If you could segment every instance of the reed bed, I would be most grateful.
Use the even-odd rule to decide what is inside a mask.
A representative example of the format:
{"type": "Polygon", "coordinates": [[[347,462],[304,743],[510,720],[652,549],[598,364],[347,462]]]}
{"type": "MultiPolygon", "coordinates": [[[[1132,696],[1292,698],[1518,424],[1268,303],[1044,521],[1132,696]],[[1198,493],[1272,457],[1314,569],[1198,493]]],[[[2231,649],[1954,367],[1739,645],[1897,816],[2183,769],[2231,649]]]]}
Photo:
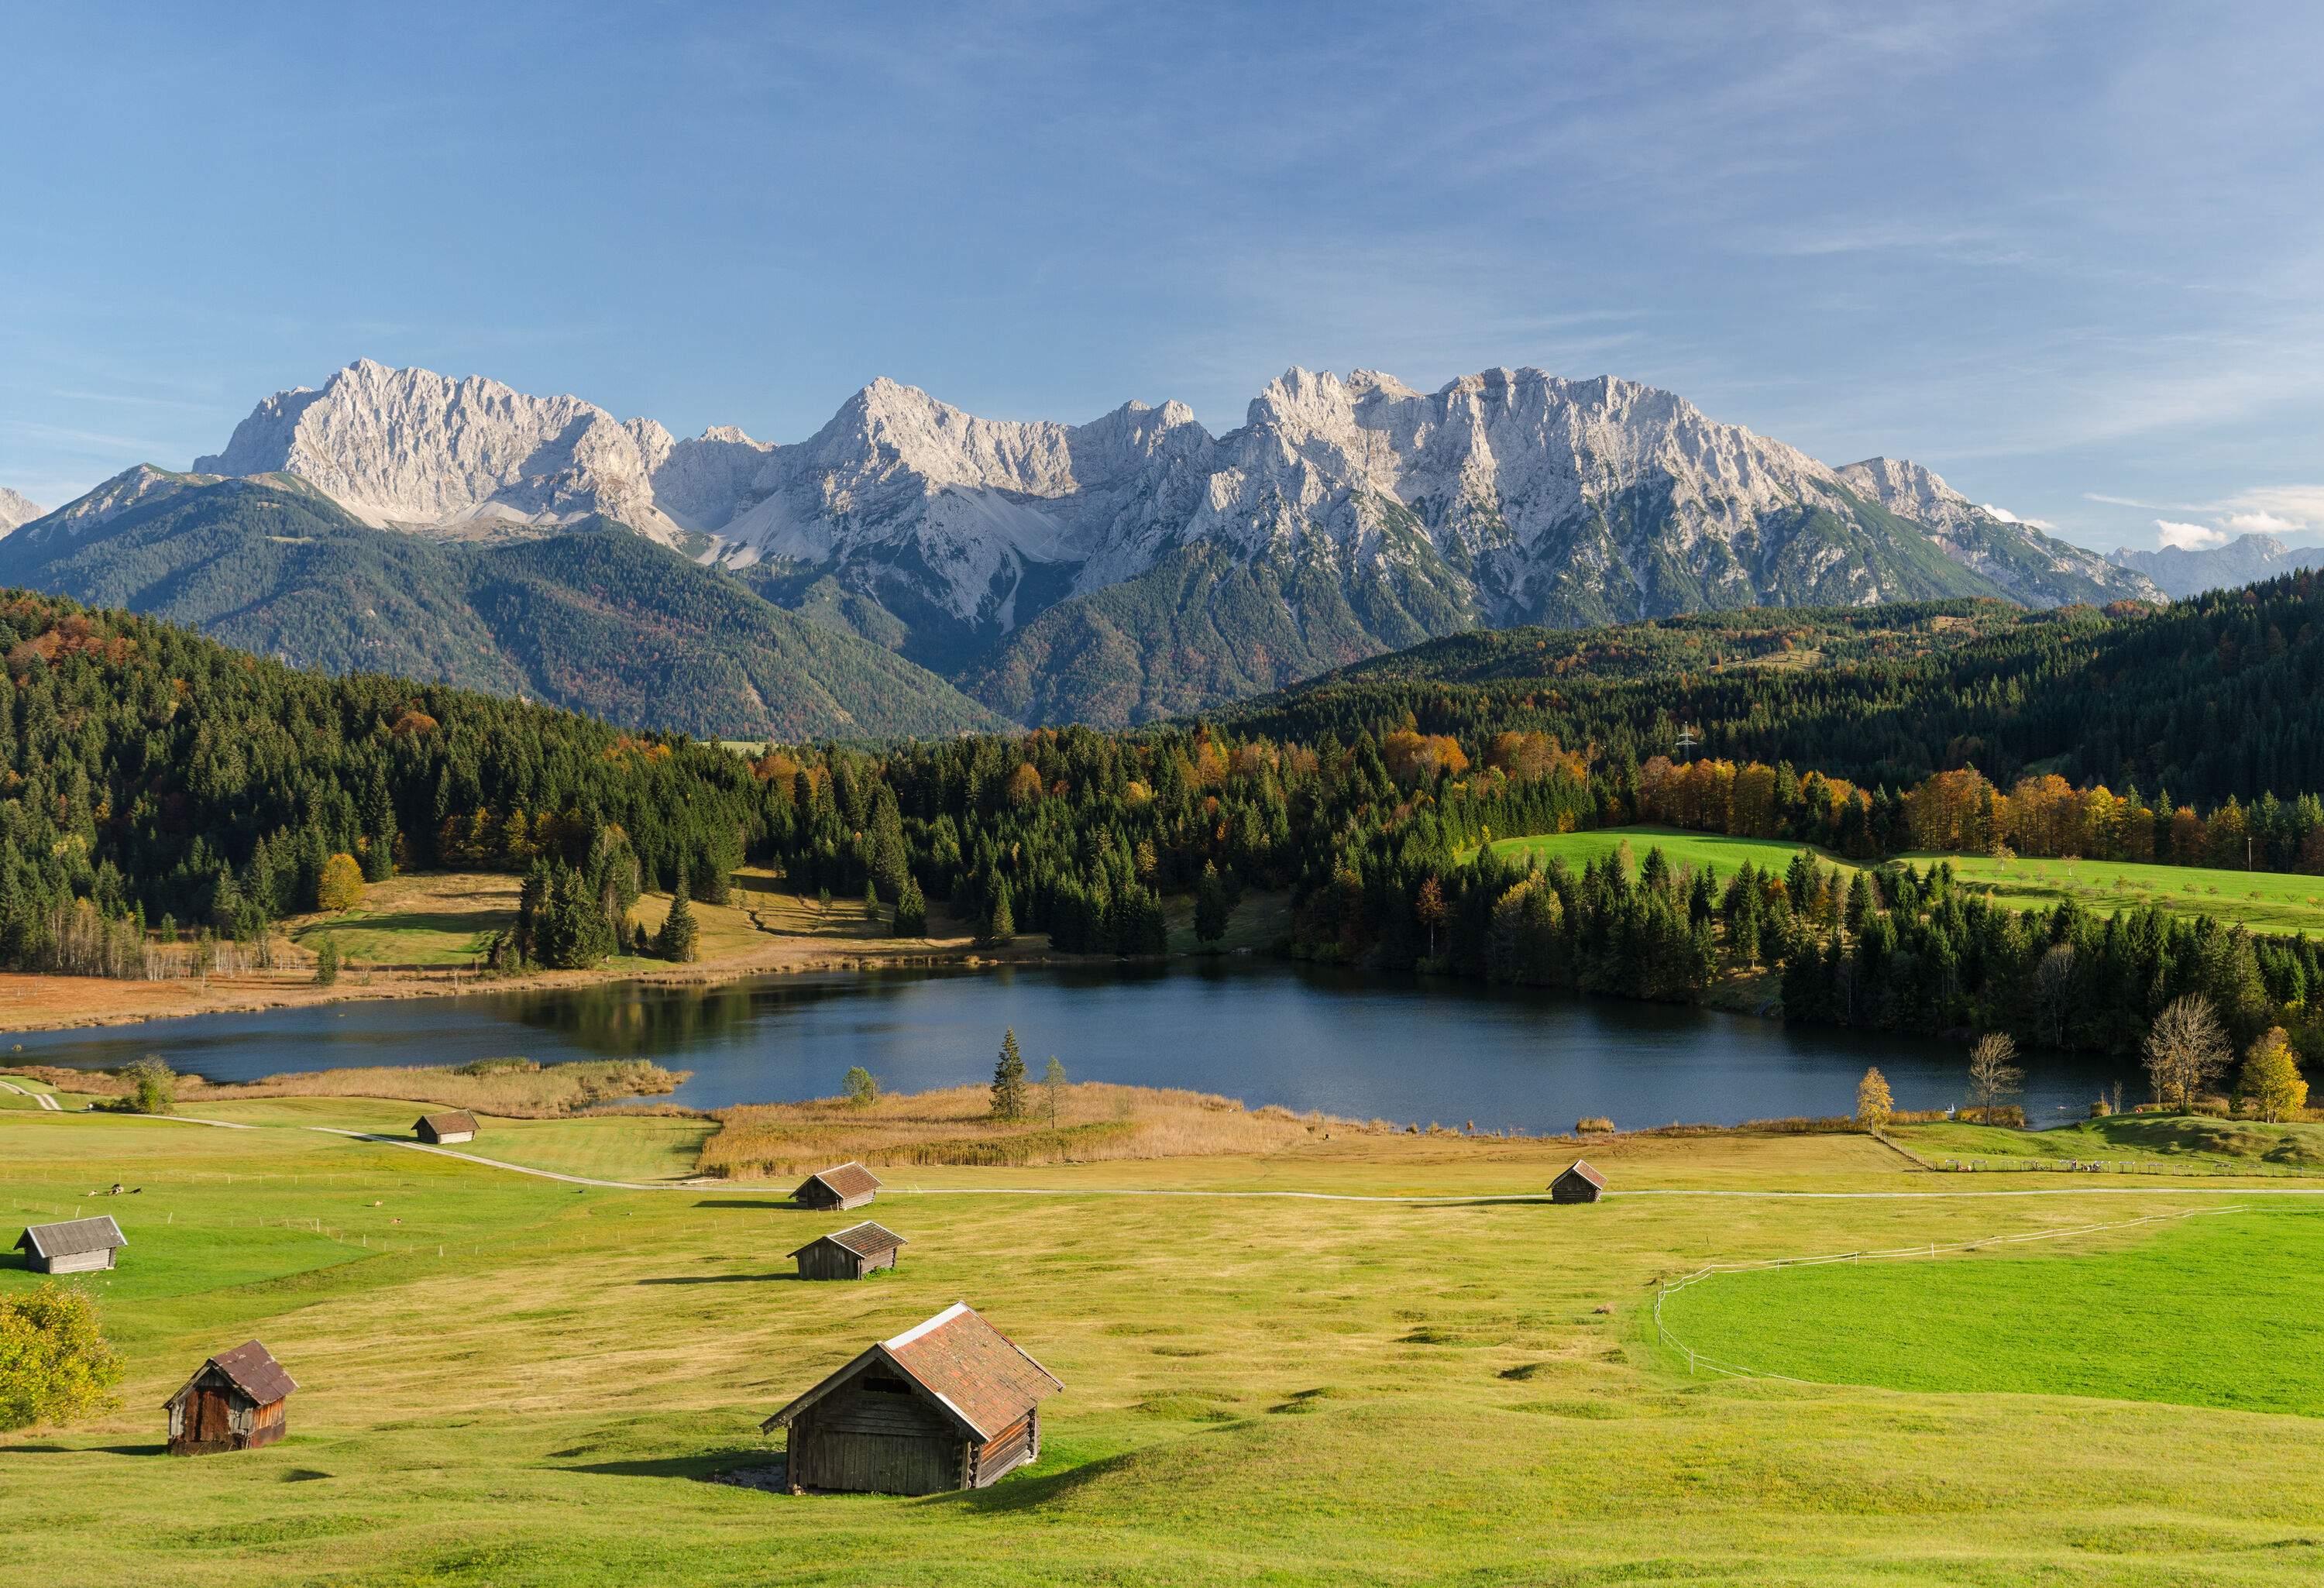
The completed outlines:
{"type": "MultiPolygon", "coordinates": [[[[458,1066],[369,1066],[276,1075],[251,1082],[214,1085],[190,1075],[177,1077],[176,1100],[179,1109],[219,1102],[285,1097],[335,1096],[394,1099],[457,1108],[512,1119],[558,1119],[618,1100],[668,1094],[687,1079],[690,1072],[669,1070],[646,1060],[583,1060],[543,1066],[523,1059],[502,1059],[458,1066]]],[[[9,1070],[72,1092],[106,1096],[126,1096],[132,1085],[116,1074],[42,1066],[15,1066],[9,1070]]]]}
{"type": "Polygon", "coordinates": [[[840,1097],[790,1103],[743,1105],[714,1112],[721,1128],[706,1140],[697,1165],[701,1173],[735,1178],[788,1177],[852,1159],[871,1165],[1028,1165],[1268,1152],[1306,1141],[1328,1131],[1364,1131],[1360,1123],[1268,1105],[1255,1110],[1232,1098],[1189,1091],[1079,1082],[1058,1088],[1054,1116],[1046,1089],[1031,1087],[1027,1114],[1012,1122],[992,1118],[989,1089],[976,1085],[881,1097],[861,1104],[840,1097]]]}

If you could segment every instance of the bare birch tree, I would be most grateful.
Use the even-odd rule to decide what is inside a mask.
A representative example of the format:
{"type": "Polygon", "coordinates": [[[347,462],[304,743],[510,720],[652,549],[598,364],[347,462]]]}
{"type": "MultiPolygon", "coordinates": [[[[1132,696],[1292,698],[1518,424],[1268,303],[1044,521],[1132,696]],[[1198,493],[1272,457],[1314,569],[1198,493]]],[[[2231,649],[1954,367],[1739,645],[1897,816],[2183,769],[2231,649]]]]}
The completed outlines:
{"type": "Polygon", "coordinates": [[[2230,1057],[2230,1048],[2224,1030],[2211,1004],[2202,996],[2191,994],[2174,1000],[2159,1013],[2144,1042],[2144,1061],[2156,1103],[2181,1112],[2190,1112],[2204,1085],[2224,1073],[2230,1057]]]}
{"type": "Polygon", "coordinates": [[[1969,1073],[1971,1089],[1981,1119],[1988,1124],[1994,1122],[1995,1111],[2004,1099],[2019,1094],[2024,1072],[2014,1063],[2017,1054],[2014,1039],[2004,1032],[1993,1032],[1981,1037],[1972,1048],[1969,1073]]]}

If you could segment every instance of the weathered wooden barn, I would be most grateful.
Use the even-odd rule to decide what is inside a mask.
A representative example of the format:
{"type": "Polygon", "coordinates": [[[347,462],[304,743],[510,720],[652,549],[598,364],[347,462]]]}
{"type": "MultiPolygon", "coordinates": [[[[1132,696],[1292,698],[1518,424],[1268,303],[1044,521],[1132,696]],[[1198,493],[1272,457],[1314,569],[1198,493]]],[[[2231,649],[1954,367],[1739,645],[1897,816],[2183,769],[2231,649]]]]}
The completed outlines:
{"type": "Polygon", "coordinates": [[[1604,1177],[1584,1160],[1578,1160],[1552,1182],[1549,1187],[1553,1202],[1560,1204],[1593,1203],[1599,1200],[1605,1188],[1604,1177]]]}
{"type": "Polygon", "coordinates": [[[766,1420],[761,1430],[787,1429],[787,1480],[792,1493],[814,1491],[918,1494],[988,1486],[1011,1469],[1038,1458],[1040,1401],[1064,1389],[1060,1382],[964,1302],[867,1351],[766,1420]]]}
{"type": "Polygon", "coordinates": [[[209,1360],[164,1404],[169,1415],[168,1450],[173,1454],[196,1454],[254,1448],[282,1438],[287,1426],[287,1399],[299,1386],[260,1342],[255,1339],[209,1360]]]}
{"type": "Polygon", "coordinates": [[[825,1211],[846,1211],[872,1203],[881,1183],[858,1162],[853,1161],[812,1174],[795,1190],[795,1200],[807,1207],[825,1211]]]}
{"type": "Polygon", "coordinates": [[[800,1279],[861,1279],[877,1269],[894,1269],[904,1239],[874,1222],[866,1222],[816,1239],[788,1254],[796,1260],[800,1279]]]}
{"type": "Polygon", "coordinates": [[[107,1214],[25,1228],[14,1246],[26,1254],[27,1266],[37,1271],[53,1274],[109,1269],[115,1266],[115,1252],[128,1243],[114,1219],[107,1214]]]}
{"type": "Polygon", "coordinates": [[[472,1113],[463,1111],[423,1115],[415,1122],[415,1133],[422,1141],[441,1145],[470,1141],[479,1133],[477,1122],[472,1113]]]}

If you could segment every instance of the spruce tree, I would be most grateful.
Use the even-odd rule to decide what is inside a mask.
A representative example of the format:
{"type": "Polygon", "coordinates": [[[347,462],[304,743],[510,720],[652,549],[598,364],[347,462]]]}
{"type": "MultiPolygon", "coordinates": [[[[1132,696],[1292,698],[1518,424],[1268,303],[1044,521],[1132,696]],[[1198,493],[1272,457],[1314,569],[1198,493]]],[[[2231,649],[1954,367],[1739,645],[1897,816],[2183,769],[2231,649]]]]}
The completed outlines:
{"type": "Polygon", "coordinates": [[[678,963],[690,962],[697,958],[699,928],[691,912],[686,882],[681,879],[674,892],[668,914],[654,940],[654,951],[659,957],[678,963]]]}
{"type": "Polygon", "coordinates": [[[1010,1028],[1005,1032],[991,1089],[991,1106],[992,1117],[1004,1121],[1017,1121],[1024,1115],[1026,1098],[1026,1069],[1013,1029],[1010,1028]]]}
{"type": "Polygon", "coordinates": [[[335,937],[326,935],[318,952],[315,973],[315,981],[318,985],[327,986],[335,984],[340,970],[340,956],[335,937]]]}
{"type": "Polygon", "coordinates": [[[1009,886],[1005,879],[997,879],[993,885],[991,910],[981,940],[987,946],[1008,946],[1017,935],[1009,886]]]}

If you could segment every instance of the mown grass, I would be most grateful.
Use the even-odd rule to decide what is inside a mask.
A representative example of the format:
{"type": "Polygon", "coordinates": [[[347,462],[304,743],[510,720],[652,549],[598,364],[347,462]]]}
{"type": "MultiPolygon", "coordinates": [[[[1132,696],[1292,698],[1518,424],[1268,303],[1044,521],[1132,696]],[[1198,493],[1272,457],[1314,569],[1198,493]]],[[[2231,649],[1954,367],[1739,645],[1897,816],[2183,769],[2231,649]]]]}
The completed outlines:
{"type": "Polygon", "coordinates": [[[2142,1232],[2134,1242],[2090,1253],[2038,1252],[2030,1248],[1720,1275],[1672,1295],[1664,1304],[1665,1326],[1695,1351],[1765,1373],[1914,1390],[2084,1396],[2267,1411],[2324,1415],[2324,1353],[2318,1353],[2316,1320],[2324,1310],[2324,1210],[2255,1204],[2142,1232]]]}
{"type": "MultiPolygon", "coordinates": [[[[1654,1281],[1715,1258],[1958,1238],[2124,1216],[2120,1198],[1933,1200],[1613,1199],[1595,1206],[883,1194],[874,1214],[911,1239],[899,1272],[862,1285],[797,1283],[779,1255],[836,1222],[754,1194],[592,1191],[277,1123],[243,1131],[150,1120],[0,1114],[0,1209],[27,1217],[112,1177],[144,1189],[107,1202],[132,1238],[120,1271],[94,1285],[130,1368],[120,1410],[78,1427],[0,1436],[0,1500],[12,1569],[25,1583],[663,1584],[1691,1583],[2300,1583],[2324,1571],[2324,1510],[2310,1477],[2324,1453],[2324,1420],[2108,1398],[1690,1381],[1644,1339],[1654,1281]],[[719,1467],[767,1460],[756,1421],[857,1349],[966,1297],[1065,1380],[1044,1414],[1044,1459],[985,1493],[917,1500],[788,1498],[696,1482],[719,1467]],[[161,1401],[203,1356],[255,1334],[299,1376],[287,1442],[257,1453],[182,1461],[160,1455],[161,1401]]],[[[1336,1133],[1268,1154],[1023,1168],[914,1170],[927,1186],[1539,1190],[1570,1145],[1336,1133]]],[[[1923,1189],[1932,1179],[1863,1137],[1593,1141],[1618,1187],[1923,1189]]],[[[2275,1251],[2316,1269],[2290,1214],[2278,1235],[2199,1265],[2188,1324],[2220,1328],[2275,1251]]],[[[221,1119],[313,1113],[328,1099],[220,1103],[221,1119]]],[[[2291,1315],[2285,1348],[2317,1354],[2313,1306],[2291,1315]]],[[[539,1143],[603,1124],[577,1119],[526,1127],[539,1143]]],[[[2143,1269],[2145,1289],[2178,1286],[2176,1263],[2143,1269]]],[[[2146,1243],[2116,1240],[2096,1260],[2135,1258],[2146,1243]]],[[[0,1292],[32,1281],[0,1267],[0,1292]]]]}

